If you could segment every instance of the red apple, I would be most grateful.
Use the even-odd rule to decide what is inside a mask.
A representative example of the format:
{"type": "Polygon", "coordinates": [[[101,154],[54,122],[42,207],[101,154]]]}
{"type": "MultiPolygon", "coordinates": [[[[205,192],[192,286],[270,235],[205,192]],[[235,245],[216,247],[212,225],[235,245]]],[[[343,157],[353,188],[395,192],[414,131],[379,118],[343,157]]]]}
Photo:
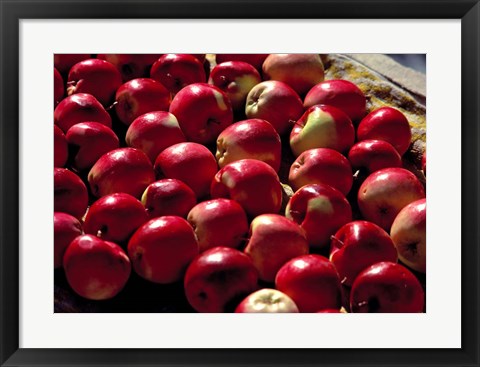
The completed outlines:
{"type": "Polygon", "coordinates": [[[67,81],[67,89],[68,95],[79,93],[87,93],[93,95],[103,106],[108,107],[113,103],[116,90],[121,86],[122,82],[121,75],[114,65],[104,60],[96,59],[87,59],[76,64],[70,69],[67,81]]]}
{"type": "Polygon", "coordinates": [[[422,273],[426,273],[426,199],[420,199],[405,206],[396,217],[392,225],[390,233],[393,241],[398,252],[399,259],[410,268],[422,273]]]}
{"type": "Polygon", "coordinates": [[[303,186],[290,199],[286,207],[286,217],[293,220],[305,230],[308,242],[311,247],[324,247],[329,245],[331,236],[341,227],[352,220],[352,210],[350,204],[342,193],[329,185],[323,184],[313,184],[303,186]]]}
{"type": "Polygon", "coordinates": [[[58,70],[54,67],[54,106],[56,106],[63,98],[65,93],[64,82],[62,77],[58,70]]]}
{"type": "Polygon", "coordinates": [[[150,68],[158,58],[162,56],[161,54],[99,54],[97,57],[113,64],[121,74],[123,82],[138,78],[148,77],[150,68]]]}
{"type": "Polygon", "coordinates": [[[399,110],[389,107],[382,107],[373,111],[363,118],[360,123],[357,130],[357,137],[358,141],[368,140],[372,139],[379,140],[383,140],[389,142],[398,152],[402,156],[408,149],[411,143],[411,129],[407,119],[399,110]]]}
{"type": "Polygon", "coordinates": [[[396,167],[402,167],[402,160],[400,155],[394,147],[388,142],[380,140],[365,140],[355,144],[350,150],[348,154],[348,159],[352,166],[353,171],[361,170],[368,173],[372,173],[383,168],[396,167]]]}
{"type": "Polygon", "coordinates": [[[80,218],[84,215],[88,205],[88,194],[86,186],[80,178],[76,174],[69,170],[64,168],[54,168],[54,212],[64,212],[70,214],[76,218],[80,218]]]}
{"type": "Polygon", "coordinates": [[[257,272],[250,258],[245,254],[236,249],[225,247],[215,247],[204,252],[190,263],[186,272],[184,280],[184,287],[187,300],[194,309],[199,312],[205,312],[216,313],[234,310],[237,305],[247,296],[258,288],[257,282],[258,278],[257,272]]]}
{"type": "Polygon", "coordinates": [[[298,308],[291,298],[285,294],[275,289],[263,288],[249,295],[239,304],[235,310],[235,313],[297,313],[299,312],[298,308]]]}
{"type": "Polygon", "coordinates": [[[248,223],[246,214],[240,205],[233,200],[221,198],[200,202],[189,211],[187,219],[194,229],[196,234],[201,252],[214,247],[226,247],[237,248],[245,241],[248,231],[248,223]]]}
{"type": "Polygon", "coordinates": [[[198,199],[208,196],[211,182],[218,169],[217,163],[214,156],[205,146],[191,142],[185,142],[168,147],[159,154],[154,165],[157,178],[174,178],[182,181],[188,185],[195,193],[198,199]]]}
{"type": "Polygon", "coordinates": [[[132,262],[134,270],[143,278],[152,282],[164,284],[174,283],[181,280],[188,265],[195,257],[199,253],[198,244],[193,229],[185,219],[175,216],[164,216],[152,219],[139,228],[133,235],[128,244],[128,254],[132,262]]]}
{"type": "Polygon", "coordinates": [[[62,75],[67,75],[71,67],[77,63],[83,60],[91,58],[91,54],[54,54],[54,66],[62,75]]]}
{"type": "Polygon", "coordinates": [[[60,127],[65,134],[69,128],[78,123],[88,121],[98,122],[108,127],[112,127],[111,117],[98,100],[92,95],[84,93],[78,93],[65,98],[56,106],[54,113],[54,123],[60,127]]]}
{"type": "Polygon", "coordinates": [[[116,102],[115,109],[117,116],[121,122],[128,126],[138,117],[146,113],[156,111],[168,111],[171,100],[170,93],[162,84],[152,79],[146,78],[138,78],[126,82],[117,89],[115,97],[116,102]]]}
{"type": "Polygon", "coordinates": [[[149,217],[152,218],[163,216],[174,216],[187,217],[190,210],[194,207],[197,202],[195,194],[191,188],[181,181],[176,179],[163,179],[152,183],[148,186],[142,196],[142,203],[146,210],[149,217]]]}
{"type": "Polygon", "coordinates": [[[82,226],[78,219],[69,214],[61,212],[55,212],[54,215],[54,268],[58,268],[62,267],[63,261],[63,257],[66,249],[74,239],[78,236],[82,235],[82,226]]]}
{"type": "Polygon", "coordinates": [[[342,152],[346,152],[354,144],[355,136],[355,131],[352,123],[349,117],[338,108],[326,105],[314,105],[307,110],[297,122],[293,128],[290,135],[290,146],[295,156],[298,156],[307,150],[317,148],[330,148],[342,152]]]}
{"type": "Polygon", "coordinates": [[[118,192],[123,192],[139,198],[145,190],[147,186],[155,180],[155,174],[151,163],[148,158],[142,151],[132,148],[120,148],[111,151],[101,156],[91,169],[88,175],[88,180],[92,194],[97,197],[100,197],[118,192]]]}
{"type": "Polygon", "coordinates": [[[342,290],[339,276],[335,267],[328,259],[319,255],[311,254],[297,257],[289,261],[281,267],[276,276],[275,283],[275,288],[289,296],[296,304],[300,312],[304,312],[312,313],[324,309],[340,309],[342,302],[342,290]]]}
{"type": "Polygon", "coordinates": [[[230,101],[224,92],[220,89],[214,86],[204,83],[195,83],[187,86],[177,93],[172,101],[169,111],[175,115],[188,141],[204,144],[208,144],[214,142],[220,133],[233,122],[233,114],[230,101]]]}
{"type": "Polygon", "coordinates": [[[123,249],[114,243],[103,240],[95,236],[89,235],[83,235],[75,238],[65,252],[63,260],[63,265],[68,283],[76,293],[85,298],[93,300],[104,300],[112,298],[118,294],[125,286],[129,278],[131,271],[131,265],[129,260],[123,249]]]}
{"type": "Polygon", "coordinates": [[[351,286],[357,275],[363,270],[369,266],[382,261],[397,262],[397,252],[393,242],[388,233],[378,226],[373,223],[365,221],[355,221],[344,225],[331,237],[330,260],[335,266],[340,276],[343,285],[351,286]]]}
{"type": "Polygon", "coordinates": [[[284,82],[294,89],[299,95],[303,96],[314,86],[324,80],[324,67],[319,54],[270,54],[265,60],[262,66],[263,76],[265,80],[275,80],[284,82]]]}
{"type": "Polygon", "coordinates": [[[274,170],[278,172],[281,161],[281,141],[279,135],[271,124],[264,120],[258,119],[248,119],[250,120],[239,121],[228,127],[217,137],[217,146],[216,157],[219,167],[221,168],[230,163],[243,159],[255,159],[260,160],[270,165],[274,170]]]}
{"type": "Polygon", "coordinates": [[[358,194],[358,205],[364,219],[373,222],[388,232],[394,220],[400,210],[410,203],[425,197],[425,192],[421,183],[413,173],[403,168],[387,168],[377,171],[367,177],[360,187],[358,194]]]}
{"type": "Polygon", "coordinates": [[[54,125],[54,167],[62,167],[66,164],[68,157],[68,144],[65,136],[62,130],[56,125],[54,125]]]}
{"type": "Polygon", "coordinates": [[[346,311],[342,311],[341,309],[324,309],[316,312],[319,313],[346,313],[346,311]]]}
{"type": "Polygon", "coordinates": [[[250,230],[250,237],[244,252],[250,256],[259,274],[259,279],[268,282],[273,282],[278,271],[285,263],[295,257],[308,254],[309,248],[305,232],[297,223],[283,216],[276,214],[265,214],[256,217],[251,223],[250,230]]]}
{"type": "Polygon", "coordinates": [[[308,92],[304,100],[304,107],[308,108],[314,105],[321,104],[329,105],[338,108],[348,115],[353,123],[359,122],[366,114],[366,99],[364,93],[352,82],[345,80],[334,79],[324,81],[312,87],[308,92]]]}
{"type": "Polygon", "coordinates": [[[250,64],[260,71],[263,63],[268,56],[268,54],[216,54],[216,63],[219,64],[229,61],[238,61],[245,62],[250,64]]]}
{"type": "Polygon", "coordinates": [[[217,65],[211,70],[209,83],[214,85],[224,91],[230,100],[234,111],[244,111],[247,95],[254,86],[262,81],[261,77],[257,70],[250,64],[239,61],[229,61],[217,65]]]}
{"type": "Polygon", "coordinates": [[[112,150],[119,148],[119,139],[111,129],[97,122],[84,122],[73,125],[67,132],[66,137],[71,153],[72,152],[76,153],[71,158],[73,168],[78,171],[83,171],[91,168],[102,155],[112,150]]]}
{"type": "Polygon", "coordinates": [[[206,83],[206,76],[202,62],[192,55],[186,54],[165,54],[158,59],[153,65],[150,71],[150,77],[155,80],[161,83],[173,94],[177,93],[186,86],[195,83],[206,83]]]}
{"type": "Polygon", "coordinates": [[[261,214],[272,213],[278,213],[281,207],[282,199],[282,187],[278,177],[274,169],[264,162],[252,159],[244,159],[229,164],[218,171],[213,180],[211,186],[211,194],[212,198],[229,198],[237,201],[243,208],[247,214],[252,218],[261,214]]]}
{"type": "Polygon", "coordinates": [[[279,134],[282,135],[289,133],[294,124],[302,115],[304,111],[302,101],[296,92],[285,83],[278,81],[265,81],[254,86],[247,95],[245,111],[246,116],[250,119],[256,118],[266,120],[271,123],[279,134]]]}
{"type": "Polygon", "coordinates": [[[398,264],[390,262],[380,262],[367,268],[359,274],[353,284],[350,296],[351,311],[355,313],[419,313],[423,312],[424,306],[424,292],[421,285],[415,276],[404,267],[398,264]]]}
{"type": "Polygon", "coordinates": [[[142,150],[148,156],[153,164],[159,153],[168,147],[178,143],[185,142],[185,137],[181,129],[175,116],[169,112],[163,111],[155,111],[137,117],[132,123],[127,130],[125,140],[128,146],[142,150]]]}
{"type": "Polygon", "coordinates": [[[122,244],[128,241],[131,235],[142,225],[149,219],[142,203],[131,195],[124,193],[115,193],[103,197],[94,202],[90,207],[86,215],[84,222],[84,230],[86,234],[96,235],[104,240],[122,244]]]}
{"type": "Polygon", "coordinates": [[[346,195],[351,189],[353,182],[353,173],[349,161],[343,155],[336,151],[328,148],[317,148],[308,150],[299,155],[291,166],[288,179],[295,192],[305,185],[310,184],[320,183],[329,185],[339,190],[342,194],[346,195]]]}

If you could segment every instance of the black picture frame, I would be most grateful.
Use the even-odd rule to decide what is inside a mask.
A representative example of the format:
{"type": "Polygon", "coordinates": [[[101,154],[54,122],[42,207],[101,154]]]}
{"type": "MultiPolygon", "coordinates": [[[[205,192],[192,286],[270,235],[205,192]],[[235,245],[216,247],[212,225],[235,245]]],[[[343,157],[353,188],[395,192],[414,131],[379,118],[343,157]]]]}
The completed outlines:
{"type": "Polygon", "coordinates": [[[1,87],[0,98],[0,148],[1,155],[0,178],[1,207],[0,218],[0,281],[1,323],[0,362],[2,366],[51,366],[56,365],[97,366],[101,365],[132,366],[154,365],[199,366],[225,365],[238,366],[256,365],[261,366],[312,366],[316,365],[351,366],[369,365],[394,366],[444,365],[453,366],[480,366],[479,318],[480,267],[478,214],[479,206],[479,126],[480,5],[478,0],[338,0],[247,0],[243,1],[211,0],[118,0],[114,1],[62,0],[0,0],[1,23],[0,66],[1,87]],[[19,19],[89,18],[93,19],[162,18],[251,18],[317,19],[321,18],[366,19],[461,19],[462,43],[462,89],[462,148],[462,196],[461,255],[462,279],[462,348],[456,349],[191,349],[19,349],[19,342],[19,142],[19,19]]]}

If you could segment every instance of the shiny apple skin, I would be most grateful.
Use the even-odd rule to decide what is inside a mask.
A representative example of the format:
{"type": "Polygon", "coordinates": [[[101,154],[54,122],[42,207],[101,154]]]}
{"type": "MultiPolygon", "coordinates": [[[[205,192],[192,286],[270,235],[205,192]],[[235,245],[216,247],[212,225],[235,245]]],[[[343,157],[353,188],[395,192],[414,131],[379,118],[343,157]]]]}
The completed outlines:
{"type": "Polygon", "coordinates": [[[246,214],[240,205],[234,200],[221,198],[204,201],[199,203],[192,208],[188,214],[187,219],[194,229],[196,234],[201,253],[213,247],[225,247],[238,248],[246,239],[248,232],[248,223],[246,214]]]}
{"type": "Polygon", "coordinates": [[[383,229],[373,223],[365,221],[354,221],[343,226],[331,237],[330,260],[335,266],[339,274],[343,285],[351,286],[357,275],[363,270],[369,266],[382,261],[397,262],[397,251],[391,238],[383,229]]]}
{"type": "Polygon", "coordinates": [[[212,181],[210,191],[212,198],[229,198],[238,202],[243,208],[249,217],[253,218],[261,214],[274,213],[279,213],[282,202],[282,188],[277,174],[274,169],[264,162],[252,159],[244,159],[229,164],[219,170],[212,181]]]}
{"type": "Polygon", "coordinates": [[[233,113],[231,103],[226,94],[220,89],[212,85],[205,83],[195,83],[187,86],[178,92],[173,99],[169,111],[176,116],[180,126],[188,141],[204,144],[213,143],[221,132],[233,122],[233,113]]]}
{"type": "Polygon", "coordinates": [[[72,151],[77,151],[75,155],[71,157],[71,164],[74,169],[78,171],[84,171],[90,169],[102,155],[112,150],[119,148],[120,142],[113,130],[97,122],[84,122],[73,125],[67,132],[66,139],[71,150],[72,151]]]}
{"type": "Polygon", "coordinates": [[[382,107],[371,112],[361,120],[357,130],[357,140],[360,141],[373,139],[378,140],[383,140],[389,142],[398,152],[402,157],[410,147],[412,135],[409,123],[406,117],[397,109],[390,107],[382,107]]]}
{"type": "Polygon", "coordinates": [[[123,82],[126,82],[137,78],[148,77],[151,66],[163,55],[159,54],[98,54],[97,58],[107,61],[113,64],[121,74],[123,82]]]}
{"type": "Polygon", "coordinates": [[[284,264],[278,272],[275,281],[275,288],[289,296],[296,304],[300,312],[305,313],[314,313],[324,309],[339,309],[342,305],[342,290],[339,276],[335,267],[328,259],[323,256],[312,254],[297,257],[284,264]]]}
{"type": "Polygon", "coordinates": [[[84,215],[88,205],[88,194],[87,189],[81,178],[68,169],[62,168],[54,168],[54,212],[65,212],[79,219],[84,215]]]}
{"type": "Polygon", "coordinates": [[[247,63],[255,67],[259,72],[262,68],[262,64],[268,56],[268,54],[216,54],[216,63],[219,64],[229,61],[239,61],[247,63]]]}
{"type": "Polygon", "coordinates": [[[72,241],[78,236],[82,235],[82,226],[79,220],[71,215],[66,213],[60,212],[54,212],[54,269],[61,268],[63,264],[63,258],[65,251],[72,241]]]}
{"type": "Polygon", "coordinates": [[[150,78],[137,78],[129,81],[123,84],[117,89],[115,97],[116,102],[115,111],[118,118],[121,122],[128,126],[138,117],[149,112],[158,111],[168,111],[171,100],[170,92],[160,83],[150,78]]]}
{"type": "Polygon", "coordinates": [[[273,126],[267,120],[255,119],[250,119],[239,121],[228,127],[217,137],[217,146],[216,157],[219,167],[221,168],[230,163],[243,159],[256,159],[264,162],[270,165],[277,173],[280,168],[282,147],[280,137],[273,126]]]}
{"type": "Polygon", "coordinates": [[[329,185],[337,189],[344,195],[348,194],[353,184],[353,175],[351,166],[347,158],[335,150],[327,148],[317,148],[308,150],[299,155],[291,166],[288,179],[291,186],[295,191],[299,190],[303,185],[320,183],[329,185]]]}
{"type": "Polygon", "coordinates": [[[85,217],[84,224],[84,233],[89,234],[96,235],[104,240],[114,242],[120,245],[126,244],[132,234],[149,219],[142,203],[131,195],[124,193],[115,193],[103,197],[95,201],[90,207],[85,217]]]}
{"type": "Polygon", "coordinates": [[[313,86],[308,92],[304,100],[304,107],[309,108],[314,105],[321,104],[329,105],[338,108],[348,115],[353,123],[358,123],[366,114],[366,99],[364,93],[353,83],[346,80],[334,79],[332,80],[326,80],[313,86]]]}
{"type": "Polygon", "coordinates": [[[92,54],[54,54],[54,67],[63,75],[67,75],[72,66],[83,60],[90,59],[92,54]]]}
{"type": "Polygon", "coordinates": [[[75,238],[65,252],[63,260],[63,266],[67,280],[70,286],[76,293],[85,298],[92,300],[104,300],[113,298],[123,289],[129,278],[131,271],[131,264],[129,259],[121,247],[111,242],[105,241],[95,236],[89,235],[83,235],[75,238]]]}
{"type": "Polygon", "coordinates": [[[148,156],[153,164],[158,155],[165,149],[175,144],[181,143],[186,141],[185,137],[181,129],[175,116],[167,111],[155,111],[137,117],[132,123],[127,130],[125,140],[128,146],[142,150],[148,156]]]}
{"type": "Polygon", "coordinates": [[[188,54],[165,54],[158,59],[153,65],[150,71],[150,78],[154,79],[162,84],[174,95],[186,86],[195,83],[206,83],[206,75],[202,63],[195,56],[188,54]]]}
{"type": "Polygon", "coordinates": [[[258,277],[257,272],[251,260],[247,255],[236,249],[225,247],[215,247],[204,252],[191,262],[186,272],[184,280],[184,287],[187,300],[194,309],[199,312],[218,313],[232,310],[247,296],[258,289],[258,277]]]}
{"type": "Polygon", "coordinates": [[[163,216],[150,220],[138,229],[131,238],[128,244],[128,254],[131,260],[135,272],[143,278],[154,283],[167,284],[173,283],[181,280],[188,265],[199,254],[199,249],[193,228],[190,225],[185,219],[177,216],[163,216]]]}
{"type": "Polygon", "coordinates": [[[310,184],[302,187],[293,195],[287,204],[285,214],[287,218],[291,219],[302,227],[306,234],[309,245],[313,248],[321,248],[329,245],[331,236],[344,225],[352,220],[352,210],[348,201],[341,192],[326,184],[310,184]]]}
{"type": "Polygon", "coordinates": [[[65,90],[64,83],[63,79],[59,71],[55,68],[54,69],[54,106],[58,105],[58,104],[63,98],[65,94],[65,90]]]}
{"type": "Polygon", "coordinates": [[[256,217],[251,223],[250,230],[250,237],[244,252],[251,257],[254,264],[259,274],[259,279],[268,282],[274,282],[278,270],[288,261],[295,257],[308,254],[309,250],[309,246],[305,232],[297,223],[283,216],[276,214],[265,214],[256,217]]]}
{"type": "Polygon", "coordinates": [[[251,89],[247,96],[245,108],[245,113],[248,119],[262,119],[266,120],[272,124],[280,136],[290,133],[290,132],[295,123],[302,115],[304,111],[302,101],[296,92],[289,86],[285,83],[278,81],[265,81],[258,84],[251,89]]]}
{"type": "Polygon", "coordinates": [[[419,313],[423,312],[424,306],[424,292],[422,287],[418,280],[411,272],[401,265],[390,262],[380,262],[369,267],[360,273],[355,280],[353,284],[350,296],[351,311],[354,313],[419,313]]]}
{"type": "Polygon", "coordinates": [[[65,98],[58,104],[54,111],[54,123],[61,128],[65,134],[74,125],[81,122],[91,121],[100,123],[110,128],[112,127],[111,117],[98,100],[92,95],[84,93],[79,93],[72,95],[65,98]]]}
{"type": "Polygon", "coordinates": [[[195,193],[198,199],[204,198],[209,194],[210,184],[218,169],[217,163],[212,153],[204,146],[200,144],[192,142],[185,142],[168,147],[159,154],[155,162],[154,166],[157,178],[174,178],[182,181],[190,187],[195,193]]]}
{"type": "Polygon", "coordinates": [[[178,216],[186,218],[190,210],[194,207],[197,202],[195,194],[191,188],[181,181],[176,179],[163,179],[154,182],[148,186],[142,196],[142,203],[146,210],[149,217],[152,218],[163,216],[178,216]]]}
{"type": "Polygon", "coordinates": [[[394,147],[388,142],[380,140],[365,140],[355,144],[350,150],[348,154],[348,159],[352,166],[353,171],[361,170],[367,173],[372,173],[383,168],[396,167],[402,167],[402,160],[400,155],[394,147]]]}
{"type": "Polygon", "coordinates": [[[310,149],[321,148],[328,148],[336,150],[342,153],[347,152],[354,143],[355,139],[355,131],[352,123],[349,117],[339,109],[335,107],[324,105],[314,105],[307,110],[297,122],[290,133],[290,146],[296,158],[302,153],[310,149]]]}
{"type": "Polygon", "coordinates": [[[106,108],[110,106],[114,101],[115,92],[122,85],[122,79],[120,74],[114,65],[104,60],[96,59],[88,59],[75,64],[69,71],[67,82],[67,91],[68,95],[79,93],[87,93],[92,95],[106,108]]]}
{"type": "Polygon", "coordinates": [[[88,180],[91,191],[94,196],[100,197],[118,192],[123,192],[131,195],[136,198],[140,198],[147,186],[155,181],[155,174],[151,163],[148,158],[142,151],[132,148],[120,148],[111,151],[101,156],[88,173],[88,180]]]}
{"type": "Polygon", "coordinates": [[[292,299],[285,294],[275,289],[263,288],[249,295],[239,304],[235,310],[235,313],[297,313],[299,312],[298,308],[292,299]]]}
{"type": "Polygon", "coordinates": [[[358,205],[362,215],[365,220],[370,221],[378,225],[388,232],[396,216],[405,206],[414,201],[421,199],[425,197],[425,192],[421,183],[413,173],[403,168],[386,168],[377,171],[367,177],[360,187],[358,194],[358,205]]]}
{"type": "Polygon", "coordinates": [[[399,259],[410,268],[422,273],[426,273],[426,199],[421,199],[405,206],[396,217],[392,225],[390,233],[393,241],[398,252],[399,259]]]}
{"type": "Polygon", "coordinates": [[[61,129],[56,125],[54,125],[54,167],[64,167],[68,159],[68,144],[65,135],[61,129]]]}
{"type": "Polygon", "coordinates": [[[228,61],[217,65],[213,68],[210,74],[209,83],[214,85],[224,91],[232,103],[232,109],[235,111],[244,111],[247,96],[251,89],[262,81],[261,77],[257,70],[251,64],[239,61],[228,61]]]}

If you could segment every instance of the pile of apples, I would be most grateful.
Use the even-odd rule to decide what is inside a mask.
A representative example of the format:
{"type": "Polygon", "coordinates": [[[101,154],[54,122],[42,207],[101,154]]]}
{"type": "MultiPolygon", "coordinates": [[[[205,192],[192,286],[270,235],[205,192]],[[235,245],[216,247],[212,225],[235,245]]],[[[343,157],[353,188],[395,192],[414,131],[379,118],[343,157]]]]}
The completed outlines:
{"type": "MultiPolygon", "coordinates": [[[[387,106],[368,112],[366,95],[354,84],[345,80],[327,80],[319,54],[229,54],[205,55],[179,54],[149,55],[102,55],[56,54],[54,66],[54,267],[62,268],[71,289],[83,298],[98,301],[111,299],[122,291],[133,271],[147,282],[179,285],[192,308],[199,312],[425,312],[425,290],[418,277],[426,272],[426,208],[424,183],[413,173],[402,167],[402,157],[409,150],[412,136],[408,120],[398,109],[387,106]]],[[[420,168],[426,172],[426,160],[420,168]]]]}

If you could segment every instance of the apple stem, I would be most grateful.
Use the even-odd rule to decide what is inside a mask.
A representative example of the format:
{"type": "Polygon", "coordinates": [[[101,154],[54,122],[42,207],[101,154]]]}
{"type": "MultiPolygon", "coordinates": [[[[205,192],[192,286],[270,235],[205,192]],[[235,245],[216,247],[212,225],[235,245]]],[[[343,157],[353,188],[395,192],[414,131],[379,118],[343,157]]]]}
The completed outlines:
{"type": "Polygon", "coordinates": [[[333,235],[331,235],[330,239],[333,241],[335,241],[341,245],[340,247],[344,246],[344,242],[340,240],[336,237],[333,235]]]}
{"type": "Polygon", "coordinates": [[[118,103],[118,101],[114,101],[110,106],[105,109],[108,111],[109,111],[115,107],[118,103]]]}
{"type": "Polygon", "coordinates": [[[301,124],[294,120],[291,120],[290,118],[289,122],[290,124],[298,126],[302,128],[305,126],[301,124]]]}

